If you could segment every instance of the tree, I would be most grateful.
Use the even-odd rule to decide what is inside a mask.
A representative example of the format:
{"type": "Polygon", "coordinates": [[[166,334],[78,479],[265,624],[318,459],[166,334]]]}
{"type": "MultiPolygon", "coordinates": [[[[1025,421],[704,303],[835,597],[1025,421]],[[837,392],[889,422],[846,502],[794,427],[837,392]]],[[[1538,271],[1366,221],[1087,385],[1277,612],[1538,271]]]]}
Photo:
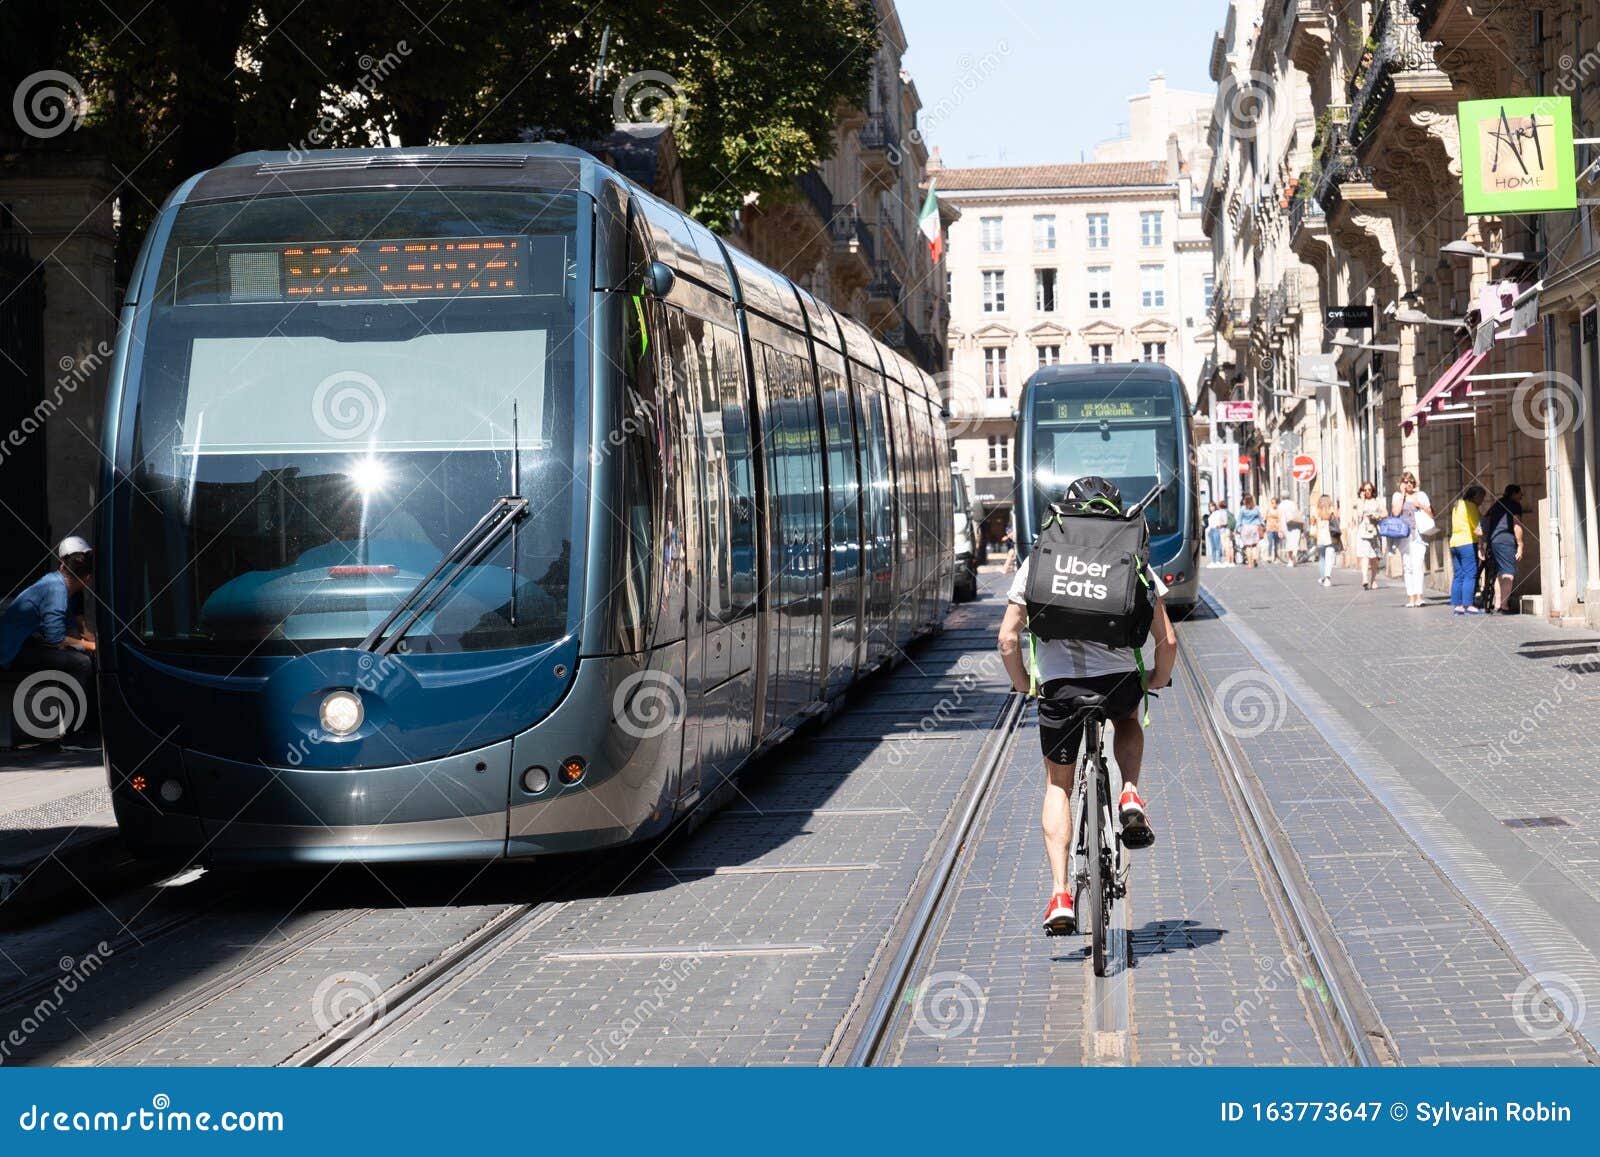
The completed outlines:
{"type": "Polygon", "coordinates": [[[698,217],[720,228],[748,194],[783,195],[794,178],[827,155],[839,102],[862,102],[878,37],[866,0],[755,0],[726,21],[700,0],[545,0],[414,0],[402,5],[356,0],[175,0],[58,0],[50,5],[0,5],[0,77],[9,91],[42,68],[56,68],[76,78],[89,99],[82,129],[44,142],[7,138],[0,145],[101,151],[124,176],[118,265],[126,272],[156,207],[179,181],[240,152],[383,144],[419,145],[528,139],[587,141],[608,131],[619,98],[626,115],[666,111],[662,101],[637,102],[638,83],[653,83],[669,100],[692,207],[698,217]],[[599,71],[602,36],[607,44],[605,70],[599,71]],[[638,82],[645,72],[666,77],[638,82]]]}

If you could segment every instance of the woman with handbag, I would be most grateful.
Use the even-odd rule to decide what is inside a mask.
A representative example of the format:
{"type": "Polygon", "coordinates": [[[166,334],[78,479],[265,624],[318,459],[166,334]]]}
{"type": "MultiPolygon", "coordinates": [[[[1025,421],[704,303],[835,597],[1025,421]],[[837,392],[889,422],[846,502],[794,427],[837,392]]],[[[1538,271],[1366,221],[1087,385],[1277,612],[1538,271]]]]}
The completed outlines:
{"type": "Polygon", "coordinates": [[[1342,529],[1337,508],[1330,495],[1324,494],[1319,497],[1313,519],[1314,532],[1320,571],[1319,585],[1326,587],[1332,586],[1332,575],[1337,553],[1341,545],[1342,529]]]}
{"type": "Polygon", "coordinates": [[[1391,548],[1402,552],[1404,581],[1407,597],[1406,608],[1421,608],[1423,604],[1423,587],[1426,546],[1426,537],[1432,534],[1436,528],[1431,500],[1419,487],[1415,474],[1407,470],[1401,475],[1400,488],[1391,496],[1390,517],[1405,523],[1411,532],[1404,537],[1390,533],[1391,548]]]}
{"type": "Polygon", "coordinates": [[[1377,585],[1380,551],[1383,541],[1379,534],[1378,527],[1384,516],[1383,503],[1378,499],[1375,483],[1366,480],[1360,485],[1353,513],[1353,519],[1356,525],[1356,555],[1361,573],[1363,589],[1376,589],[1377,585]]]}
{"type": "Polygon", "coordinates": [[[1485,550],[1479,509],[1488,492],[1484,487],[1475,484],[1467,487],[1451,508],[1449,544],[1453,570],[1451,592],[1452,614],[1457,615],[1477,615],[1482,613],[1474,604],[1479,562],[1485,550]]]}

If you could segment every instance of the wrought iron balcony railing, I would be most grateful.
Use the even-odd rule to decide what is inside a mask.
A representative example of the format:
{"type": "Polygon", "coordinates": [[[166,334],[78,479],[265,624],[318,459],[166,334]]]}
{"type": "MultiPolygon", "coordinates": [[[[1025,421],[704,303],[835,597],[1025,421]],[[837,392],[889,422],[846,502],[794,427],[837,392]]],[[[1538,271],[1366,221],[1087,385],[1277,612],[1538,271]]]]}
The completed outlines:
{"type": "Polygon", "coordinates": [[[1404,72],[1439,72],[1435,57],[1435,43],[1425,39],[1407,0],[1379,0],[1369,43],[1373,45],[1361,66],[1351,76],[1348,89],[1350,104],[1348,140],[1358,153],[1368,144],[1393,96],[1395,77],[1404,72]]]}

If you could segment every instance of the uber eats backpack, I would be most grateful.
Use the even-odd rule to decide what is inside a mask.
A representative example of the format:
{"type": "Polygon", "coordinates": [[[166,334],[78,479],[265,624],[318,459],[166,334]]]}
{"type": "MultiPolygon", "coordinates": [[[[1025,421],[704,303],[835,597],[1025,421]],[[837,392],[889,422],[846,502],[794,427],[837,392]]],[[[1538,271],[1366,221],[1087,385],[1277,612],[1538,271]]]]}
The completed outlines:
{"type": "Polygon", "coordinates": [[[1091,641],[1114,647],[1139,649],[1148,637],[1154,616],[1154,598],[1148,567],[1148,524],[1140,511],[1130,518],[1106,499],[1095,499],[1087,503],[1052,504],[1032,549],[1025,593],[1028,631],[1037,639],[1091,641]]]}

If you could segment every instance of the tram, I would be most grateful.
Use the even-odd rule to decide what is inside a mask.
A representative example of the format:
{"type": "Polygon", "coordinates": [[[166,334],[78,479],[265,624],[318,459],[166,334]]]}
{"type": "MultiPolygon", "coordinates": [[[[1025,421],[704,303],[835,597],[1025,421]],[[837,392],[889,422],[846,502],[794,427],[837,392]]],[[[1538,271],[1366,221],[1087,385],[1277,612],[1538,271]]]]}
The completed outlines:
{"type": "Polygon", "coordinates": [[[1167,605],[1181,613],[1194,605],[1198,596],[1201,528],[1197,502],[1197,478],[1191,417],[1183,382],[1169,367],[1156,363],[1057,365],[1040,368],[1026,381],[1018,409],[1016,466],[1018,552],[1023,558],[1037,535],[1042,513],[1078,476],[1097,475],[1113,479],[1131,504],[1160,484],[1162,492],[1144,511],[1150,526],[1150,563],[1168,586],[1167,605]]]}
{"type": "Polygon", "coordinates": [[[948,442],[934,381],[861,327],[579,149],[527,145],[244,154],[183,183],[151,226],[120,319],[105,432],[99,557],[102,725],[116,815],[129,844],[142,855],[226,863],[492,859],[597,848],[653,836],[918,636],[938,631],[951,603],[954,563],[948,442]]]}

